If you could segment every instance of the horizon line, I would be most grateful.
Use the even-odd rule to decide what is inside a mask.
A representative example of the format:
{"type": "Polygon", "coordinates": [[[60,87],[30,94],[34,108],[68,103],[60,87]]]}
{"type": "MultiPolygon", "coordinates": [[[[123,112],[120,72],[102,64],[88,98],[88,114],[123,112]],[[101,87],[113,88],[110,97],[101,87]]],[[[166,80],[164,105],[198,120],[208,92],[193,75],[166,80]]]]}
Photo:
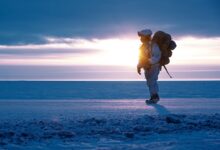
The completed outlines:
{"type": "MultiPolygon", "coordinates": [[[[11,79],[7,80],[3,79],[5,80],[0,79],[0,82],[7,82],[7,81],[11,82],[15,81],[13,82],[32,82],[33,80],[33,82],[37,81],[35,82],[46,81],[50,81],[54,82],[53,81],[57,82],[61,81],[60,82],[64,81],[67,82],[95,82],[93,81],[102,82],[115,82],[113,81],[120,82],[129,82],[127,81],[133,82],[137,82],[135,81],[142,82],[146,82],[146,80],[144,79],[142,80],[138,79],[140,80],[136,79],[138,80],[132,79],[123,79],[125,80],[119,79],[111,79],[113,80],[109,79],[108,80],[106,79],[93,79],[95,80],[91,79],[65,79],[67,80],[63,79],[11,79]]],[[[173,82],[178,81],[220,81],[220,78],[215,78],[217,79],[161,79],[157,80],[160,82],[161,80],[162,82],[167,81],[175,81],[173,82]]]]}

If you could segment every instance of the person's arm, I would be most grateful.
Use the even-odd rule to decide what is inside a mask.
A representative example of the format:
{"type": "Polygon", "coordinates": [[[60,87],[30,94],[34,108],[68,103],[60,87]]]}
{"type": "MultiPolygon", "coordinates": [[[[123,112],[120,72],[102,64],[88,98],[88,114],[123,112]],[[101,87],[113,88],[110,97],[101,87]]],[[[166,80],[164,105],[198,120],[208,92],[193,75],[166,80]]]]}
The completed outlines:
{"type": "Polygon", "coordinates": [[[149,60],[150,64],[153,65],[157,63],[159,63],[161,56],[161,52],[159,47],[158,44],[154,43],[153,42],[151,53],[151,58],[149,60]]]}
{"type": "Polygon", "coordinates": [[[142,45],[139,50],[139,60],[137,66],[137,70],[138,74],[141,74],[141,68],[147,69],[150,68],[149,56],[148,53],[145,52],[146,48],[145,50],[146,47],[143,45],[142,45]]]}
{"type": "Polygon", "coordinates": [[[143,66],[143,44],[139,49],[139,55],[137,67],[137,72],[140,76],[141,74],[141,69],[143,66]]]}

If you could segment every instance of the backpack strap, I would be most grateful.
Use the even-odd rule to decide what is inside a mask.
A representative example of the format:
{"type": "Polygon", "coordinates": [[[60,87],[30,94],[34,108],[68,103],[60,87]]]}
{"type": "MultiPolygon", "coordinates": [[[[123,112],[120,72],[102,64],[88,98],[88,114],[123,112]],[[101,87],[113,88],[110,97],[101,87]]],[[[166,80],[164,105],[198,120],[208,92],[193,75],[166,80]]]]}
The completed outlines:
{"type": "Polygon", "coordinates": [[[165,65],[163,65],[163,66],[170,78],[172,78],[172,77],[169,73],[165,65]]]}

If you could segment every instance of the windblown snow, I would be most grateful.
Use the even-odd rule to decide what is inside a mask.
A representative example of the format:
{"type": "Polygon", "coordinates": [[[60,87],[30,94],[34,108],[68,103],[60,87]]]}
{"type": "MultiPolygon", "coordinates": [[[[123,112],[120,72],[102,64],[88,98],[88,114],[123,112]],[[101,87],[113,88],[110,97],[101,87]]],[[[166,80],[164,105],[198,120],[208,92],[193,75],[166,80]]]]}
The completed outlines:
{"type": "Polygon", "coordinates": [[[190,105],[190,100],[185,99],[185,106],[181,102],[178,106],[178,99],[167,100],[163,101],[157,106],[146,106],[142,100],[111,100],[105,100],[89,101],[83,100],[67,102],[52,101],[48,102],[42,101],[31,101],[33,102],[22,101],[0,102],[1,106],[0,114],[5,115],[3,111],[7,110],[8,116],[0,116],[0,147],[4,149],[25,149],[29,148],[34,149],[152,149],[219,149],[220,145],[220,110],[218,105],[219,99],[203,100],[196,100],[201,103],[196,106],[187,108],[187,105],[190,105]],[[178,107],[184,112],[177,111],[178,107]],[[154,111],[158,106],[158,112],[154,111]],[[208,111],[211,107],[213,112],[208,111]],[[207,104],[208,107],[202,107],[207,104]]]}

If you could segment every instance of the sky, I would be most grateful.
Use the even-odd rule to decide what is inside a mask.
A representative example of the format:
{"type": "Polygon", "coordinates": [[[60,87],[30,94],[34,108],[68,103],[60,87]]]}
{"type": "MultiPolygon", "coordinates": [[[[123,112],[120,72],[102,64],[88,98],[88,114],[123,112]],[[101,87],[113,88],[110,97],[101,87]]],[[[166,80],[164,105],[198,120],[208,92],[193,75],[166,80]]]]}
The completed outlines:
{"type": "MultiPolygon", "coordinates": [[[[161,30],[171,34],[173,39],[177,42],[177,47],[173,52],[171,62],[167,67],[175,80],[194,79],[194,80],[209,79],[220,79],[220,12],[219,8],[220,4],[219,0],[187,0],[183,1],[173,0],[159,1],[161,0],[36,0],[0,0],[0,80],[144,80],[143,75],[139,76],[136,72],[136,67],[138,59],[138,49],[141,44],[137,35],[137,31],[148,28],[154,32],[161,30]]],[[[163,69],[160,75],[160,80],[170,79],[163,69]]]]}

